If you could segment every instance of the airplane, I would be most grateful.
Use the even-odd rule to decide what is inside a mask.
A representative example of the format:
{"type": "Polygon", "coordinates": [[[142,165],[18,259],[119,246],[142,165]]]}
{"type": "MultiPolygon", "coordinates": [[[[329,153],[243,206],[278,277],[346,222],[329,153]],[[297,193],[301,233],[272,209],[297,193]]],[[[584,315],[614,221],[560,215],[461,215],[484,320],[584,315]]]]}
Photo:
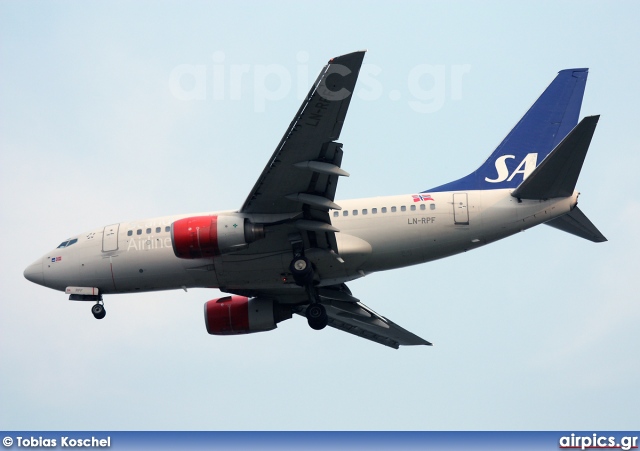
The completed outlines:
{"type": "Polygon", "coordinates": [[[94,302],[91,311],[97,320],[106,316],[102,295],[190,288],[217,288],[228,295],[204,303],[205,329],[212,335],[232,335],[269,331],[295,314],[306,318],[311,329],[320,330],[329,326],[396,349],[408,345],[432,345],[372,310],[352,294],[346,283],[372,273],[423,263],[472,250],[543,223],[593,242],[608,241],[577,206],[579,193],[574,189],[599,118],[591,115],[578,122],[588,69],[563,69],[484,163],[465,177],[430,189],[403,195],[334,201],[338,180],[349,175],[341,166],[344,146],[338,141],[366,51],[359,51],[331,59],[319,75],[240,209],[153,218],[112,224],[72,236],[27,267],[23,275],[31,282],[69,294],[69,300],[94,302]]]}

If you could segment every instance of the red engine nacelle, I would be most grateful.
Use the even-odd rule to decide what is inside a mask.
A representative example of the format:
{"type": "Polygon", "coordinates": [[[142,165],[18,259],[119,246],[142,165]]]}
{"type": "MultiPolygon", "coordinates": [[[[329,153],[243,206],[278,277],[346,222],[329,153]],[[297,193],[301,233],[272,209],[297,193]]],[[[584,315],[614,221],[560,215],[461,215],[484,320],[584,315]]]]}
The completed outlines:
{"type": "Polygon", "coordinates": [[[208,301],[204,306],[205,322],[208,334],[223,335],[245,334],[272,330],[276,328],[276,309],[273,301],[268,299],[254,298],[234,295],[208,301]]]}
{"type": "Polygon", "coordinates": [[[264,237],[264,229],[262,225],[253,224],[241,217],[230,215],[228,216],[201,216],[185,218],[175,221],[171,226],[171,239],[175,255],[180,258],[188,259],[207,258],[242,249],[252,242],[264,237]]]}

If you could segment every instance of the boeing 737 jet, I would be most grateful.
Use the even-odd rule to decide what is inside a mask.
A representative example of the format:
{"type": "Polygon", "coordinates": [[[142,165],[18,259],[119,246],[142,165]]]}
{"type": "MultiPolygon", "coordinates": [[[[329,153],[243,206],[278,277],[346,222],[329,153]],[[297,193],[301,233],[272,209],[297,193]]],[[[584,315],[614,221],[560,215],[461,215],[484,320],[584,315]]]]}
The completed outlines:
{"type": "Polygon", "coordinates": [[[70,237],[23,271],[27,280],[68,294],[70,300],[93,302],[92,312],[96,319],[105,318],[104,295],[197,287],[218,288],[229,295],[204,303],[205,325],[209,334],[226,335],[268,331],[295,314],[306,317],[311,328],[318,330],[328,326],[395,348],[404,345],[428,345],[432,344],[373,311],[353,295],[346,283],[371,273],[423,263],[475,249],[542,223],[597,243],[607,240],[579,209],[576,184],[599,117],[590,115],[578,122],[588,69],[562,70],[497,148],[476,171],[453,182],[409,194],[339,201],[334,200],[339,179],[350,175],[342,168],[343,146],[338,142],[365,52],[360,51],[331,59],[321,72],[242,206],[235,210],[161,217],[112,224],[70,237]]]}

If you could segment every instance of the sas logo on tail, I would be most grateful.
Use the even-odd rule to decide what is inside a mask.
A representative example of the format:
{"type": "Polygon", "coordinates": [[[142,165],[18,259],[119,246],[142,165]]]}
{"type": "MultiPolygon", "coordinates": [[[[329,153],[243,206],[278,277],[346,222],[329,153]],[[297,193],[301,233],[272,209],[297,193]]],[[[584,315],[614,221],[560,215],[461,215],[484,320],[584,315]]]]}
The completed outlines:
{"type": "Polygon", "coordinates": [[[434,200],[431,196],[431,195],[420,194],[418,195],[412,195],[413,201],[413,202],[430,201],[434,201],[434,200]]]}
{"type": "Polygon", "coordinates": [[[518,174],[523,174],[523,180],[527,178],[536,167],[538,154],[536,153],[528,153],[514,171],[510,175],[506,162],[507,159],[515,159],[515,155],[503,155],[496,159],[495,164],[498,178],[492,179],[485,177],[485,181],[491,183],[498,183],[506,181],[510,181],[518,174]]]}

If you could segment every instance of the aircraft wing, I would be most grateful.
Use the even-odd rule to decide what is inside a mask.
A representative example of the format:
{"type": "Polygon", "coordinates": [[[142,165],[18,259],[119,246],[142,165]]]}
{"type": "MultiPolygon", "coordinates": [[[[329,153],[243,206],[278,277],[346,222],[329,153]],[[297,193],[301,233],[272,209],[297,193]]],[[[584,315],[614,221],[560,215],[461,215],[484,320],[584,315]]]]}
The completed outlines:
{"type": "Polygon", "coordinates": [[[244,203],[239,212],[250,214],[297,214],[299,229],[322,234],[329,232],[328,247],[335,250],[335,238],[328,213],[328,209],[341,209],[334,202],[338,177],[350,175],[340,168],[343,153],[341,144],[334,141],[339,138],[365,52],[361,51],[334,58],[324,67],[244,203]]]}
{"type": "MultiPolygon", "coordinates": [[[[340,168],[343,153],[342,144],[337,142],[343,125],[365,52],[361,51],[334,58],[324,67],[283,137],[241,208],[240,213],[255,215],[283,215],[295,219],[296,228],[306,233],[305,248],[326,248],[338,251],[334,233],[339,231],[331,225],[328,209],[341,209],[334,202],[338,177],[350,175],[340,168]]],[[[319,288],[318,293],[327,312],[329,326],[396,349],[401,345],[432,345],[426,341],[378,314],[351,296],[347,287],[343,286],[319,288]]],[[[299,304],[295,312],[305,317],[306,306],[309,300],[306,292],[280,292],[276,290],[246,290],[229,288],[225,291],[247,296],[264,296],[299,304]]]]}
{"type": "MultiPolygon", "coordinates": [[[[384,317],[378,314],[368,307],[360,302],[349,302],[332,300],[323,302],[329,318],[328,325],[342,331],[397,349],[402,345],[424,345],[431,346],[431,343],[406,330],[384,317]]],[[[305,317],[305,309],[301,308],[297,313],[305,317]]]]}
{"type": "MultiPolygon", "coordinates": [[[[380,315],[354,297],[346,284],[318,287],[318,295],[328,315],[328,325],[336,329],[397,349],[401,346],[422,345],[433,346],[431,343],[410,332],[388,319],[380,315]]],[[[249,297],[262,297],[275,299],[291,304],[298,304],[292,311],[301,316],[306,317],[306,309],[308,305],[308,296],[301,291],[264,289],[233,289],[226,292],[249,297]]]]}

